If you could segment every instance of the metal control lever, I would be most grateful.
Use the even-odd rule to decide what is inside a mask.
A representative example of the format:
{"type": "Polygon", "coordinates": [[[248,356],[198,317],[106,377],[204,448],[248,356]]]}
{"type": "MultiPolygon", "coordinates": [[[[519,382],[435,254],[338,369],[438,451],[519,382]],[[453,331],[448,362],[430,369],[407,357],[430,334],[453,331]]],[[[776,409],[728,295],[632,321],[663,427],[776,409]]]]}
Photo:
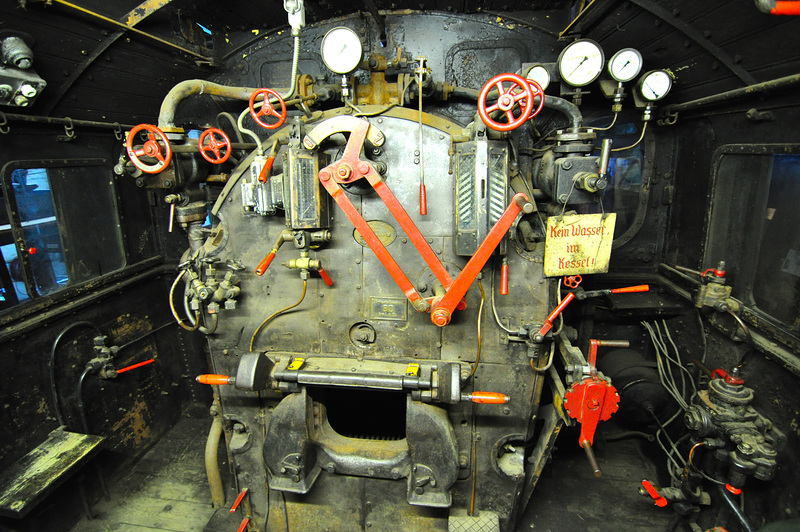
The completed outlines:
{"type": "Polygon", "coordinates": [[[622,293],[630,293],[645,292],[649,291],[649,285],[637,285],[635,286],[592,291],[587,291],[577,288],[567,294],[545,320],[543,325],[533,338],[537,342],[543,341],[545,336],[552,328],[554,321],[569,304],[573,299],[584,300],[589,298],[622,293]]]}
{"type": "Polygon", "coordinates": [[[616,389],[609,382],[598,375],[596,367],[597,350],[599,346],[629,347],[629,341],[603,340],[591,339],[588,361],[590,376],[579,382],[574,383],[564,397],[564,403],[570,417],[575,418],[581,425],[579,444],[585,451],[595,476],[599,478],[603,474],[592,449],[593,439],[599,421],[606,421],[617,411],[620,399],[616,389]]]}
{"type": "Polygon", "coordinates": [[[430,312],[432,322],[439,326],[446,326],[450,321],[454,310],[465,308],[464,296],[492,254],[521,212],[531,213],[534,208],[525,194],[516,194],[508,207],[456,279],[452,279],[444,266],[403,207],[371,164],[359,158],[367,140],[372,146],[380,146],[386,141],[382,132],[365,120],[349,116],[341,116],[324,121],[305,136],[303,143],[307,149],[315,149],[327,138],[336,133],[349,133],[349,138],[341,159],[319,171],[319,178],[323,186],[338,204],[417,311],[430,312]],[[370,226],[345,194],[342,186],[356,182],[361,179],[366,179],[382,200],[444,289],[445,295],[427,299],[422,297],[370,226]]]}

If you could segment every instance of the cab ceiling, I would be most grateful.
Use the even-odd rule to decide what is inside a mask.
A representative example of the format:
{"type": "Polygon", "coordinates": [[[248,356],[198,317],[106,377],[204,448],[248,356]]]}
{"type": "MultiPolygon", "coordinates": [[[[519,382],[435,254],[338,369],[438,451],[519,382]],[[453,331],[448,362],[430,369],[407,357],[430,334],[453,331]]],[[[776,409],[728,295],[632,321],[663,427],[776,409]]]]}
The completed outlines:
{"type": "MultiPolygon", "coordinates": [[[[36,38],[36,70],[48,83],[47,91],[27,112],[32,114],[136,123],[154,118],[163,95],[177,82],[191,78],[206,78],[225,70],[223,58],[252,40],[287,27],[283,3],[276,0],[220,2],[216,0],[75,0],[71,3],[124,23],[136,9],[164,5],[136,24],[136,28],[196,52],[192,56],[65,6],[57,0],[18,0],[0,6],[0,30],[26,31],[36,38]],[[215,58],[215,66],[206,64],[197,56],[215,58]],[[211,31],[213,37],[206,36],[198,24],[211,31]]],[[[725,2],[698,2],[694,0],[571,0],[366,0],[359,2],[332,0],[305,0],[308,24],[355,13],[367,18],[388,10],[440,11],[494,16],[501,12],[511,22],[532,26],[552,36],[555,50],[577,37],[595,38],[609,54],[627,45],[639,48],[648,64],[671,69],[678,78],[670,101],[679,102],[800,72],[800,46],[794,46],[800,33],[800,17],[776,17],[759,12],[752,0],[733,0],[725,2]]]]}

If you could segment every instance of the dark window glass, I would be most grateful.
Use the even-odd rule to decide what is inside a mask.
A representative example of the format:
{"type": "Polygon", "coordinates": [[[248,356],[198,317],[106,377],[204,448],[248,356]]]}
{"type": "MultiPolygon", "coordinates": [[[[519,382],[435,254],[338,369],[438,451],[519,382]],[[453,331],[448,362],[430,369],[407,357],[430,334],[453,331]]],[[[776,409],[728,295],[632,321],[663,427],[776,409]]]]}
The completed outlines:
{"type": "Polygon", "coordinates": [[[102,165],[91,166],[15,167],[7,164],[3,180],[3,193],[10,195],[8,203],[14,216],[4,210],[0,222],[0,297],[0,310],[30,297],[50,294],[67,286],[94,278],[120,268],[125,264],[113,182],[109,169],[102,165]]]}
{"type": "Polygon", "coordinates": [[[768,192],[766,206],[761,213],[764,221],[763,235],[756,265],[756,274],[753,287],[753,299],[759,308],[770,315],[792,326],[798,326],[798,316],[800,316],[800,230],[800,210],[797,203],[800,196],[800,155],[791,155],[779,154],[772,157],[768,192]]]}

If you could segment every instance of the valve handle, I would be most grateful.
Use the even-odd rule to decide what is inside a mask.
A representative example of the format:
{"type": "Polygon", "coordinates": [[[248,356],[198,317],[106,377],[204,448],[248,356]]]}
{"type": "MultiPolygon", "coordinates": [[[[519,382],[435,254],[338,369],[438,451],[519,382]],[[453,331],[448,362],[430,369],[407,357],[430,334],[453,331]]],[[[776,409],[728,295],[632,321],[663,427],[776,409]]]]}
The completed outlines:
{"type": "Polygon", "coordinates": [[[642,481],[642,485],[646,491],[651,497],[653,499],[656,506],[663,507],[667,506],[668,502],[667,499],[660,495],[656,489],[647,479],[642,481]]]}
{"type": "Polygon", "coordinates": [[[634,286],[611,289],[611,294],[628,293],[633,293],[646,292],[650,290],[650,286],[647,284],[642,285],[638,285],[634,286]]]}
{"type": "Polygon", "coordinates": [[[422,182],[420,185],[420,215],[427,215],[427,200],[426,187],[422,182]]]}
{"type": "Polygon", "coordinates": [[[204,374],[196,377],[196,380],[198,383],[212,385],[227,385],[233,383],[234,379],[226,375],[216,374],[204,374]]]}
{"type": "Polygon", "coordinates": [[[531,115],[534,97],[531,87],[525,79],[513,73],[505,73],[492,78],[484,85],[479,94],[478,101],[478,112],[482,120],[488,127],[497,131],[510,131],[522,125],[531,115]],[[503,112],[506,118],[506,123],[498,122],[490,117],[490,113],[498,110],[503,112]],[[498,90],[497,102],[488,106],[487,99],[490,91],[495,88],[498,90]],[[519,115],[515,116],[513,110],[518,105],[519,115]],[[507,88],[503,83],[508,83],[507,88]]]}
{"type": "Polygon", "coordinates": [[[231,143],[230,139],[226,133],[220,129],[216,128],[210,128],[203,131],[199,137],[198,142],[201,156],[210,163],[215,164],[221,164],[227,161],[231,153],[231,143]],[[225,150],[224,156],[220,153],[223,149],[225,150]],[[208,139],[208,144],[204,143],[208,139]]]}
{"type": "Polygon", "coordinates": [[[570,288],[577,288],[581,284],[582,280],[582,275],[573,275],[564,277],[563,282],[564,285],[570,288]]]}
{"type": "Polygon", "coordinates": [[[261,171],[258,176],[258,181],[264,183],[268,180],[274,163],[275,157],[270,155],[266,160],[266,161],[261,171]]]}
{"type": "Polygon", "coordinates": [[[143,172],[151,174],[159,173],[168,167],[171,161],[172,155],[172,148],[165,134],[158,127],[148,124],[139,124],[131,129],[127,136],[126,143],[126,150],[131,161],[137,168],[143,172]],[[140,131],[147,131],[147,139],[141,148],[134,149],[133,142],[140,131]],[[145,163],[140,157],[147,157],[156,159],[157,163],[151,164],[145,163]],[[159,143],[163,143],[163,148],[159,143]]]}
{"type": "Polygon", "coordinates": [[[321,277],[327,286],[332,286],[333,282],[331,278],[324,269],[325,268],[319,267],[317,270],[319,273],[321,277]]]}
{"type": "Polygon", "coordinates": [[[480,404],[505,404],[510,402],[510,396],[501,393],[480,391],[476,391],[466,394],[462,394],[462,400],[468,400],[480,404]]]}
{"type": "Polygon", "coordinates": [[[260,276],[264,274],[269,266],[273,260],[277,251],[273,250],[263,259],[255,269],[255,273],[260,276]]]}
{"type": "Polygon", "coordinates": [[[238,530],[237,528],[237,532],[245,532],[251,520],[250,516],[243,519],[243,520],[240,524],[238,530]]]}
{"type": "Polygon", "coordinates": [[[150,359],[145,361],[128,366],[120,369],[116,370],[117,374],[119,374],[148,365],[155,362],[155,359],[150,359]]]}
{"type": "Polygon", "coordinates": [[[244,488],[239,494],[235,500],[229,511],[229,513],[235,513],[241,503],[246,495],[248,494],[249,490],[248,488],[244,488]]]}
{"type": "Polygon", "coordinates": [[[540,113],[544,106],[545,99],[545,95],[544,90],[539,83],[533,80],[527,80],[533,94],[532,99],[539,95],[540,99],[539,103],[534,109],[532,108],[529,119],[534,117],[540,113]]]}
{"type": "Polygon", "coordinates": [[[263,88],[257,90],[252,93],[249,99],[249,107],[252,118],[261,126],[267,129],[276,129],[283,124],[287,116],[287,111],[285,103],[281,96],[274,90],[267,88],[263,88]],[[270,116],[277,118],[277,122],[271,124],[261,119],[266,116],[270,116]],[[259,96],[264,98],[261,107],[257,112],[255,108],[256,101],[259,96]],[[280,111],[276,109],[270,101],[270,97],[274,97],[280,105],[280,111]]]}
{"type": "Polygon", "coordinates": [[[500,295],[508,295],[509,291],[509,274],[508,259],[504,257],[502,262],[501,271],[501,276],[500,295]]]}

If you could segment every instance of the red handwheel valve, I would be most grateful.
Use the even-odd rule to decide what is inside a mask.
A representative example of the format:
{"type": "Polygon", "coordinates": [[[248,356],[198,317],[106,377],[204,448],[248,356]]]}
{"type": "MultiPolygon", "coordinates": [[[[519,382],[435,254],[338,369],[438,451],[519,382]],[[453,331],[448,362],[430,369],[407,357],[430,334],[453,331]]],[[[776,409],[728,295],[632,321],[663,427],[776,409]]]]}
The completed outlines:
{"type": "Polygon", "coordinates": [[[172,153],[172,148],[165,134],[158,127],[148,124],[139,124],[131,129],[127,136],[126,143],[126,149],[131,161],[137,168],[146,173],[154,174],[162,171],[168,167],[171,161],[172,153]],[[142,131],[147,131],[147,139],[141,148],[135,150],[133,143],[137,136],[142,131]],[[154,164],[145,163],[140,157],[146,157],[157,160],[154,164]]]}
{"type": "Polygon", "coordinates": [[[539,83],[533,80],[527,80],[533,94],[534,99],[539,95],[539,102],[534,109],[533,106],[529,118],[533,118],[540,113],[544,106],[545,99],[545,95],[544,90],[539,83]]]}
{"type": "Polygon", "coordinates": [[[517,128],[530,118],[533,107],[534,96],[531,87],[525,79],[518,75],[511,73],[505,73],[492,78],[484,85],[479,94],[478,101],[478,112],[482,120],[488,127],[497,131],[510,131],[517,128]],[[496,121],[489,114],[499,110],[506,119],[506,123],[496,121]],[[489,106],[487,100],[491,91],[496,88],[498,93],[496,102],[489,106]],[[514,114],[516,108],[518,115],[514,114]]]}
{"type": "Polygon", "coordinates": [[[276,129],[283,124],[287,116],[287,111],[285,103],[281,96],[274,90],[267,88],[263,88],[257,90],[252,93],[249,99],[249,107],[252,118],[261,126],[267,129],[276,129]],[[256,112],[256,101],[259,97],[263,98],[261,108],[256,112]],[[265,116],[270,116],[276,119],[276,122],[270,123],[263,120],[265,116]],[[270,102],[270,98],[276,99],[280,109],[276,107],[270,102]]]}
{"type": "Polygon", "coordinates": [[[226,133],[220,129],[216,128],[210,128],[203,131],[199,137],[198,144],[201,156],[210,163],[215,164],[221,164],[225,162],[229,159],[231,152],[231,143],[230,139],[226,133]],[[221,153],[224,148],[225,154],[221,153]]]}

